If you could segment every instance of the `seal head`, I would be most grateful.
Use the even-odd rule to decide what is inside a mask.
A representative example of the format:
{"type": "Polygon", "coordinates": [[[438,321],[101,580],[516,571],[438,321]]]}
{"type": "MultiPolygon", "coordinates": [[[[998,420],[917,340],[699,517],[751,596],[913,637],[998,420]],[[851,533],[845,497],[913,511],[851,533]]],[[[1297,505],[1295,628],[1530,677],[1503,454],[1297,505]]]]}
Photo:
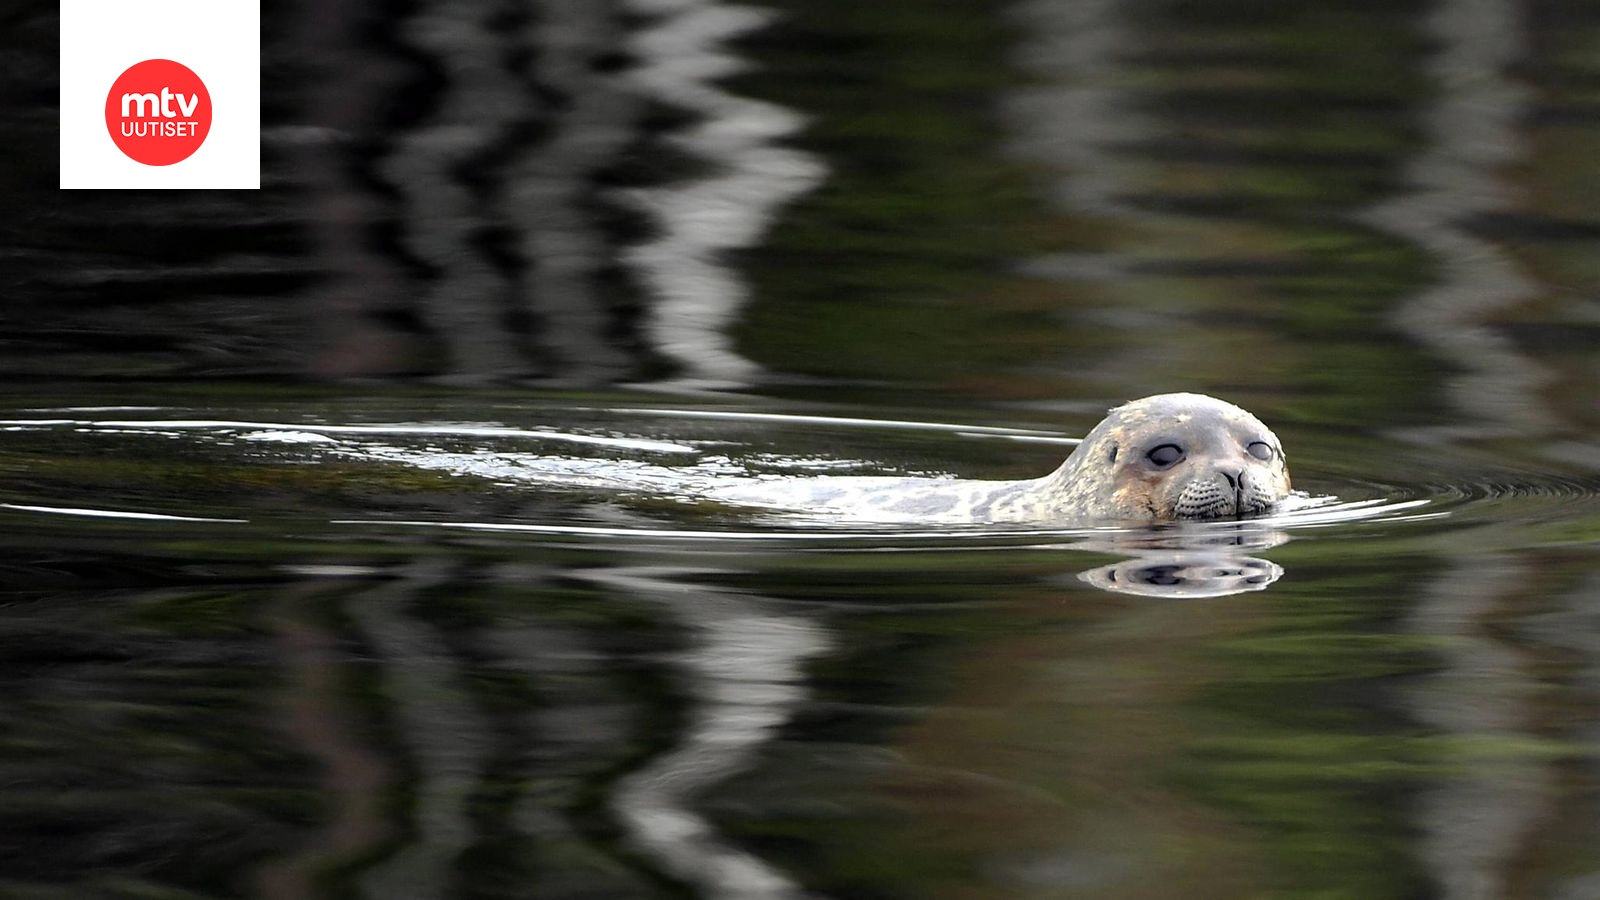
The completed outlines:
{"type": "Polygon", "coordinates": [[[1290,492],[1290,479],[1280,441],[1260,420],[1240,407],[1203,394],[1177,393],[1147,397],[1116,408],[1090,432],[1060,468],[1040,482],[1041,499],[1055,518],[1147,521],[1230,518],[1266,513],[1290,492]]]}

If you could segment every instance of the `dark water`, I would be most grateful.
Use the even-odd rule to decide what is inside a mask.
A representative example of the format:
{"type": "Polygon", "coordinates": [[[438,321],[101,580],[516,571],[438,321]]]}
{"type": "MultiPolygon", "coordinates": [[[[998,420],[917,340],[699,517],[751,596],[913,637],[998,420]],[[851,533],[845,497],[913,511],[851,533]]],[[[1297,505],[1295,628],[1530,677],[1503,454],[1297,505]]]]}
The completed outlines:
{"type": "Polygon", "coordinates": [[[1527,0],[1319,4],[777,0],[748,8],[704,0],[267,4],[263,192],[47,193],[54,150],[54,4],[0,14],[8,141],[0,176],[0,401],[0,897],[1600,898],[1600,40],[1600,6],[1527,0]],[[1279,434],[1299,489],[1331,501],[1269,520],[1144,531],[866,525],[718,504],[705,491],[730,479],[843,474],[1026,478],[1052,469],[1110,404],[1174,389],[1207,391],[1246,406],[1279,434]]]}

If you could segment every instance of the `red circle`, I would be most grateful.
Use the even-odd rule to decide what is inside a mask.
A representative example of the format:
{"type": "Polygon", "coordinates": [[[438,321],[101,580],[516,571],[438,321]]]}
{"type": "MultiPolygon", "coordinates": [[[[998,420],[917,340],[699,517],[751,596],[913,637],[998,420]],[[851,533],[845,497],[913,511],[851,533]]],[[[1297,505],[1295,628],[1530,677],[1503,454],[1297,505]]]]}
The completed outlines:
{"type": "Polygon", "coordinates": [[[139,163],[154,166],[166,166],[182,161],[194,153],[206,139],[212,120],[212,106],[208,91],[198,75],[182,64],[167,59],[150,59],[135,64],[123,72],[112,85],[105,106],[106,125],[111,138],[125,155],[139,163]]]}

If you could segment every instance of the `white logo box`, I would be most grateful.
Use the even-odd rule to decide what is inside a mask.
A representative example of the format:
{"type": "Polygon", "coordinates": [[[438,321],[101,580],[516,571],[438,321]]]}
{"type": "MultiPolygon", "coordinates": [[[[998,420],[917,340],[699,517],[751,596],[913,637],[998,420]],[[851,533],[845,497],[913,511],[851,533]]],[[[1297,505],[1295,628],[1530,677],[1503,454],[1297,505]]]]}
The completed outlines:
{"type": "Polygon", "coordinates": [[[260,180],[260,0],[60,0],[60,187],[64,189],[193,189],[204,188],[259,189],[260,180]],[[170,165],[152,166],[133,161],[118,148],[106,126],[106,98],[118,76],[134,64],[149,59],[167,59],[182,63],[201,77],[212,100],[212,123],[202,145],[188,158],[170,165]]]}

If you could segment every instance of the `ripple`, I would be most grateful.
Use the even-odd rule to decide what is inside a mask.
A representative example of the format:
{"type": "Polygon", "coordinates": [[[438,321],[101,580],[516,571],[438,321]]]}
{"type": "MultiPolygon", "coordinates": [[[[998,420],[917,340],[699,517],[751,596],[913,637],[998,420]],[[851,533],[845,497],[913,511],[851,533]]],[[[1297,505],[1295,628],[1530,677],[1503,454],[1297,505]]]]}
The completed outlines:
{"type": "Polygon", "coordinates": [[[1548,475],[1540,478],[1493,478],[1426,485],[1429,491],[1454,502],[1465,503],[1505,500],[1539,499],[1557,501],[1600,501],[1600,477],[1548,475]]]}
{"type": "Polygon", "coordinates": [[[1343,502],[1334,497],[1291,498],[1284,509],[1258,520],[1287,528],[1310,528],[1364,521],[1411,521],[1446,517],[1449,513],[1444,510],[1418,511],[1435,504],[1433,498],[1401,499],[1378,498],[1343,502]]]}
{"type": "Polygon", "coordinates": [[[1262,547],[1282,542],[1274,539],[1280,532],[1362,522],[1418,521],[1445,517],[1446,511],[1420,511],[1434,502],[1427,499],[1397,501],[1371,500],[1340,502],[1333,498],[1311,498],[1329,502],[1251,519],[1126,525],[1033,526],[953,525],[932,528],[893,523],[862,522],[796,513],[761,518],[762,529],[673,528],[644,525],[610,526],[492,521],[345,519],[330,524],[448,529],[561,536],[660,539],[679,541],[724,541],[876,543],[887,549],[932,542],[939,549],[978,543],[1040,548],[1092,541],[1108,542],[1105,547],[1133,542],[1144,548],[1167,549],[1229,545],[1262,547]]]}
{"type": "MultiPolygon", "coordinates": [[[[260,446],[281,444],[299,455],[285,461],[308,465],[323,455],[481,477],[504,489],[539,488],[674,500],[701,509],[689,528],[647,521],[618,525],[583,522],[385,519],[380,516],[338,518],[330,524],[486,531],[594,539],[822,542],[850,550],[1062,546],[1116,535],[1170,548],[1234,541],[1241,526],[1287,534],[1309,530],[1446,519],[1482,520],[1492,508],[1496,519],[1583,515],[1600,507],[1600,478],[1510,469],[1483,471],[1480,459],[1430,460],[1475,470],[1472,476],[1400,483],[1297,469],[1314,494],[1296,493],[1272,515],[1247,520],[1111,527],[880,523],[829,511],[729,508],[716,502],[713,488],[772,480],[851,475],[945,478],[945,472],[899,469],[871,456],[903,453],[904,446],[874,444],[871,434],[887,432],[956,436],[970,440],[1075,445],[1079,439],[1045,429],[837,415],[632,407],[565,407],[525,411],[552,426],[521,428],[492,423],[397,422],[342,424],[185,416],[178,409],[159,419],[18,418],[0,420],[6,430],[68,430],[109,435],[133,433],[198,436],[226,447],[241,439],[260,446]],[[830,437],[822,452],[788,446],[814,440],[819,427],[841,431],[840,440],[830,437]],[[584,448],[586,454],[544,452],[538,443],[584,448]],[[665,459],[646,461],[618,457],[623,452],[653,453],[665,459]],[[706,432],[712,422],[748,426],[739,430],[706,432]],[[578,433],[569,426],[580,417],[587,433],[578,433]],[[615,428],[629,418],[639,427],[615,428]]],[[[244,521],[72,508],[46,500],[14,495],[16,510],[76,515],[204,521],[244,521]]]]}
{"type": "Polygon", "coordinates": [[[1291,505],[1274,518],[1289,528],[1314,528],[1328,525],[1444,519],[1473,524],[1568,520],[1600,514],[1600,477],[1543,472],[1511,471],[1479,471],[1459,477],[1407,483],[1397,483],[1348,478],[1318,485],[1338,496],[1362,499],[1337,500],[1331,497],[1291,505]]]}
{"type": "Polygon", "coordinates": [[[1040,440],[1067,445],[1078,445],[1082,439],[1052,431],[998,426],[981,426],[909,420],[891,420],[872,418],[800,414],[641,408],[622,408],[605,410],[593,408],[579,408],[583,412],[596,412],[627,415],[646,415],[654,417],[736,421],[755,424],[774,423],[790,425],[819,425],[853,427],[873,429],[894,429],[950,432],[970,438],[1003,437],[1040,440]]]}
{"type": "Polygon", "coordinates": [[[0,503],[0,508],[49,514],[101,518],[188,522],[227,523],[247,523],[246,519],[198,517],[150,513],[134,511],[65,507],[58,507],[5,503],[0,503]]]}
{"type": "Polygon", "coordinates": [[[0,425],[20,427],[46,427],[71,426],[106,431],[121,429],[224,431],[248,431],[252,440],[280,440],[284,442],[311,442],[306,438],[329,434],[361,436],[411,435],[416,436],[506,438],[528,438],[655,453],[699,454],[698,448],[684,444],[655,440],[597,436],[558,431],[520,429],[489,425],[388,423],[348,425],[306,423],[294,424],[252,421],[199,419],[135,420],[0,419],[0,425]]]}

